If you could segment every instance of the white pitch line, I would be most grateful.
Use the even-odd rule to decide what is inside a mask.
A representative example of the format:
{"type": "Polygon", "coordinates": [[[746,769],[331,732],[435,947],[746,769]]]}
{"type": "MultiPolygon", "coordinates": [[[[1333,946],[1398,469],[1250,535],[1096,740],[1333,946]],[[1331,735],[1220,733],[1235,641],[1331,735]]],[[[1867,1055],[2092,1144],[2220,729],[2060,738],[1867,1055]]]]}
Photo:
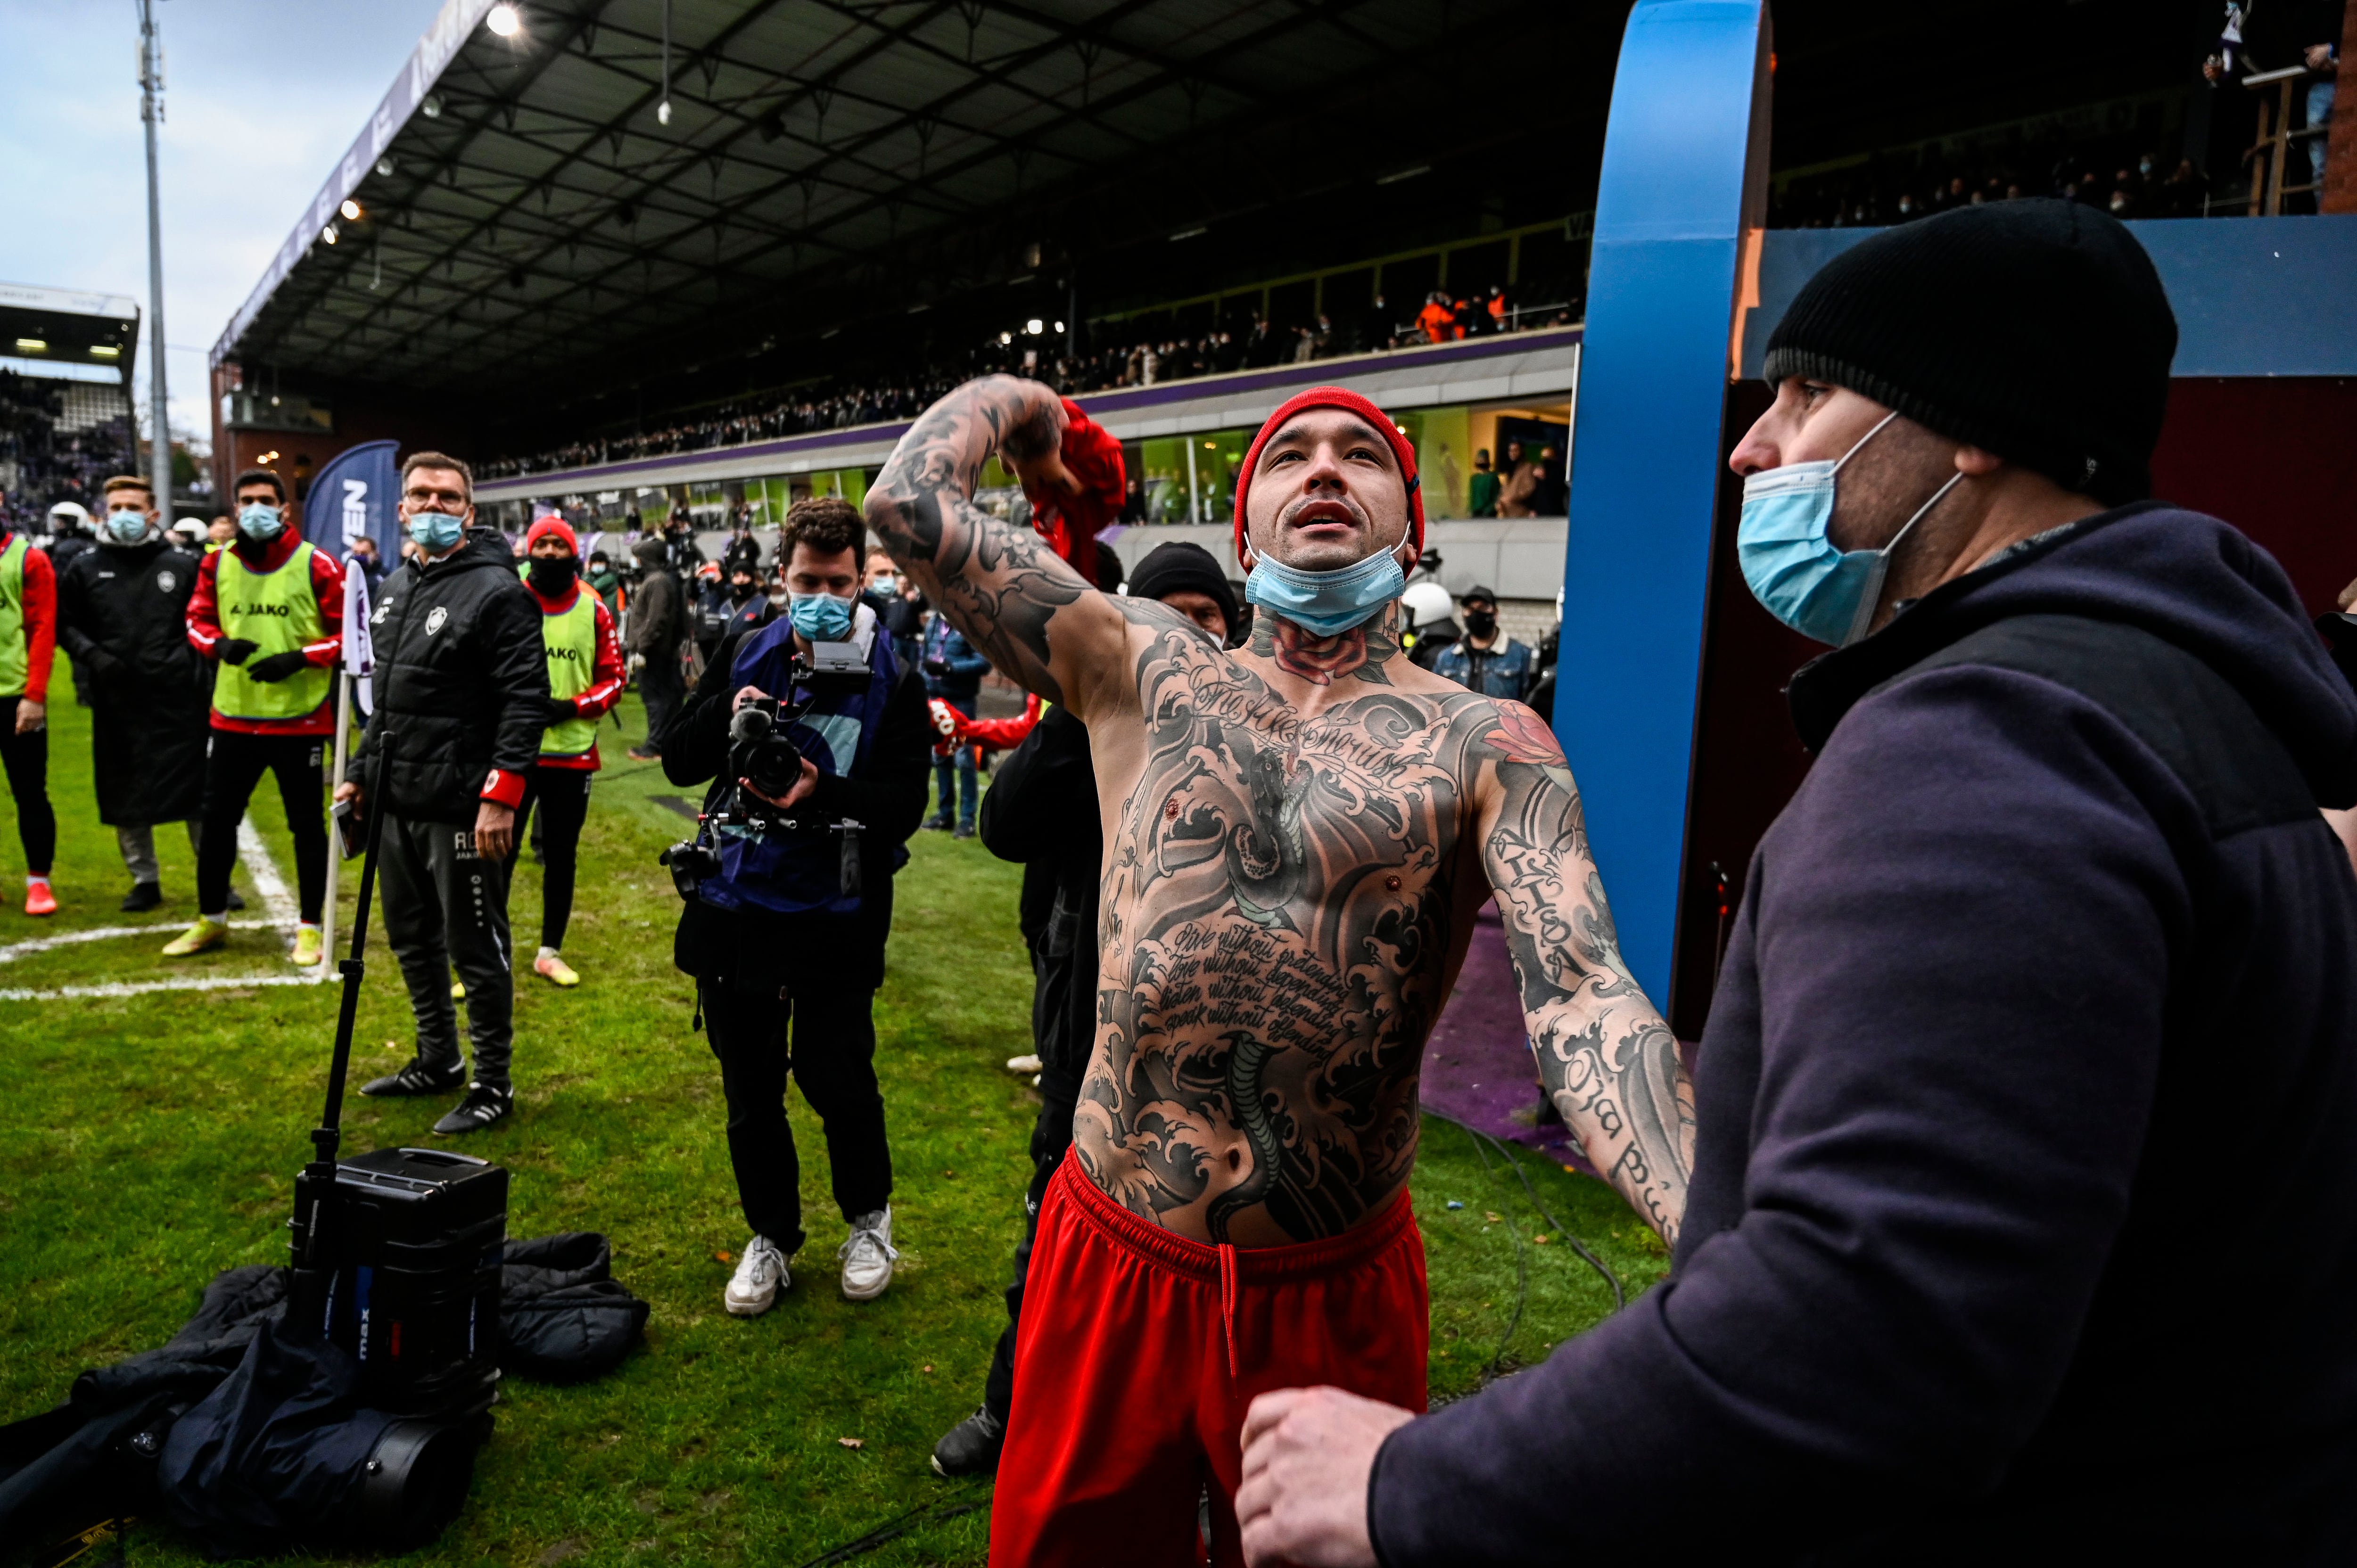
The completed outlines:
{"type": "MultiPolygon", "coordinates": [[[[0,946],[0,964],[66,946],[124,937],[185,930],[185,925],[178,921],[143,925],[89,929],[0,946]]],[[[268,919],[239,919],[229,922],[232,929],[249,930],[278,929],[268,919]]]]}
{"type": "Polygon", "coordinates": [[[113,998],[169,992],[196,992],[263,986],[317,985],[326,978],[317,972],[301,975],[189,977],[153,982],[112,983],[43,990],[18,988],[0,988],[0,1001],[25,1001],[88,998],[113,998]]]}
{"type": "Polygon", "coordinates": [[[279,875],[250,815],[241,818],[238,832],[238,851],[272,924],[291,932],[300,918],[297,906],[279,875]]]}

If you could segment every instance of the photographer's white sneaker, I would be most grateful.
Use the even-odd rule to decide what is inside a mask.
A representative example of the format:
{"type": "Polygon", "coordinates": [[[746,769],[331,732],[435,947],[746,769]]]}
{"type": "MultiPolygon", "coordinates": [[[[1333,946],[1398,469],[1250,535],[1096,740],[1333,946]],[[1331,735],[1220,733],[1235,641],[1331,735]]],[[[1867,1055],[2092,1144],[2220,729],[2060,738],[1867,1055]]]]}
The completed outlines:
{"type": "Polygon", "coordinates": [[[725,1308],[732,1315],[749,1317],[762,1314],[771,1307],[778,1293],[791,1283],[785,1255],[767,1238],[756,1235],[748,1242],[724,1294],[725,1308]]]}
{"type": "Polygon", "coordinates": [[[850,1237],[837,1251],[842,1262],[841,1287],[844,1297],[856,1301],[871,1300],[883,1294],[890,1283],[898,1252],[890,1242],[891,1213],[888,1204],[883,1208],[854,1219],[850,1237]]]}

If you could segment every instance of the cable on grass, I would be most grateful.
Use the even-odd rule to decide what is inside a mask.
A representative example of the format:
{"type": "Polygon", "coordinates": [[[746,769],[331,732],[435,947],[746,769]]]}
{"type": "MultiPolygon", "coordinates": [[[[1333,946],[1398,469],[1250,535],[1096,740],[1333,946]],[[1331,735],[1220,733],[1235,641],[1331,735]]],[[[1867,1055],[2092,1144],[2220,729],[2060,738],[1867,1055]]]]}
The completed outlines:
{"type": "Polygon", "coordinates": [[[1468,1128],[1479,1138],[1490,1141],[1519,1178],[1531,1205],[1554,1230],[1562,1235],[1566,1243],[1604,1279],[1613,1295],[1616,1312],[1625,1307],[1625,1295],[1622,1285],[1609,1268],[1544,1206],[1527,1173],[1508,1147],[1487,1133],[1468,1128]]]}
{"type": "MultiPolygon", "coordinates": [[[[1498,1377],[1512,1337],[1518,1328],[1527,1305],[1528,1283],[1526,1248],[1517,1228],[1510,1224],[1506,1227],[1514,1242],[1518,1283],[1515,1304],[1507,1326],[1496,1351],[1484,1369],[1481,1381],[1487,1382],[1498,1377]]],[[[1474,1138],[1474,1147],[1487,1175],[1493,1183],[1499,1179],[1475,1130],[1462,1123],[1454,1123],[1474,1138]]]]}
{"type": "Polygon", "coordinates": [[[798,1568],[828,1568],[851,1561],[921,1527],[944,1521],[990,1507],[992,1492],[952,1501],[950,1498],[938,1498],[888,1520],[860,1535],[800,1564],[798,1568]]]}

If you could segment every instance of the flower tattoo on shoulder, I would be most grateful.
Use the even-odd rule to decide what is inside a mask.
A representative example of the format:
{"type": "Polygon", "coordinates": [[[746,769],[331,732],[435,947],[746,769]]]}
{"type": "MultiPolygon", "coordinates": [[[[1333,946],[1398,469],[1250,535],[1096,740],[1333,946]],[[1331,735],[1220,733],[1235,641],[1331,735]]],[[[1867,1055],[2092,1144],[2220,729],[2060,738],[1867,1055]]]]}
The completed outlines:
{"type": "Polygon", "coordinates": [[[1564,766],[1566,758],[1553,731],[1533,709],[1516,700],[1500,699],[1496,704],[1498,725],[1482,738],[1506,760],[1543,766],[1564,766]]]}

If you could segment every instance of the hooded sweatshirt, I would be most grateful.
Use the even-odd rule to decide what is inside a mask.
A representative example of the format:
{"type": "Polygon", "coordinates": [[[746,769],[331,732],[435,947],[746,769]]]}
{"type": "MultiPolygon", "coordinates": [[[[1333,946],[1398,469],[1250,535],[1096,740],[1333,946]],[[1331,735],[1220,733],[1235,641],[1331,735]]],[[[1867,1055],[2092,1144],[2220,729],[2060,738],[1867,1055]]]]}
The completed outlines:
{"type": "Polygon", "coordinates": [[[1812,662],[1791,686],[1793,717],[1818,760],[1753,857],[1695,1070],[1696,1148],[1685,1221],[1668,1280],[1542,1365],[1392,1434],[1370,1486],[1370,1524],[1385,1564],[1525,1563],[1642,1551],[1650,1559],[1818,1563],[2172,1560],[2357,1562],[2357,875],[2317,810],[2357,796],[2357,700],[2329,661],[2281,568],[2244,536],[2212,519],[2145,501],[2061,528],[1924,596],[1874,637],[1812,662]]]}

